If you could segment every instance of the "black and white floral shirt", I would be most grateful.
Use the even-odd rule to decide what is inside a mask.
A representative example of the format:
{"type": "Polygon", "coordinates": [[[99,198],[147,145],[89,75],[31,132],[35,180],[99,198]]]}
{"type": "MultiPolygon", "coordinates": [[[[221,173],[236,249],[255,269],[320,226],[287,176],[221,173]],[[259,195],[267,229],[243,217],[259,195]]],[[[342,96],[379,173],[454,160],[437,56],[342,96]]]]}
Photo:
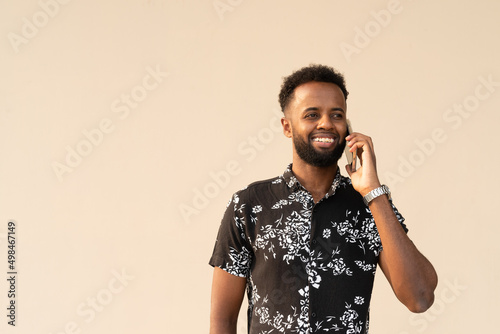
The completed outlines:
{"type": "MultiPolygon", "coordinates": [[[[277,178],[256,182],[234,194],[227,208],[219,230],[210,265],[219,267],[231,274],[247,278],[247,293],[249,302],[248,317],[249,334],[290,333],[306,334],[315,333],[368,333],[369,307],[376,268],[382,245],[376,226],[369,209],[364,203],[360,194],[354,190],[349,179],[338,172],[329,191],[322,200],[315,204],[312,195],[301,185],[293,174],[289,165],[284,174],[277,178]]],[[[394,206],[393,207],[403,229],[407,231],[403,218],[394,206]]]]}

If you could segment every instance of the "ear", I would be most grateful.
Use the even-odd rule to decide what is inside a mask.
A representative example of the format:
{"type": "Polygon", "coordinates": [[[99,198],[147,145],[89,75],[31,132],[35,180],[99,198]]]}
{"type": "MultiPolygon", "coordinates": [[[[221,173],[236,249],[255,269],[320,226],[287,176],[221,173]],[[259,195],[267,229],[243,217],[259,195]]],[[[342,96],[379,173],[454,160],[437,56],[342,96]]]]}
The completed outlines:
{"type": "Polygon", "coordinates": [[[281,119],[281,123],[283,128],[283,132],[286,137],[288,138],[292,138],[292,129],[291,125],[290,120],[285,117],[282,117],[281,119]]]}

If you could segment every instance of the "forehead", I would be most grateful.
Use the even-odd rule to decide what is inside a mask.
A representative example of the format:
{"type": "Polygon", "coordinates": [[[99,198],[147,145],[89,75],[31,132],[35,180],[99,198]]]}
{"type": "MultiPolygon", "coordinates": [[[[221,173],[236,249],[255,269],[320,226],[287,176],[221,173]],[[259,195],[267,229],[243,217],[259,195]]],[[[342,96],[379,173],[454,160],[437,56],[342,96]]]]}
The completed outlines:
{"type": "Polygon", "coordinates": [[[341,107],[345,109],[345,97],[340,87],[333,83],[319,82],[312,81],[298,86],[294,91],[294,97],[291,104],[296,106],[294,107],[307,106],[313,106],[315,103],[317,107],[326,104],[330,106],[341,107]]]}

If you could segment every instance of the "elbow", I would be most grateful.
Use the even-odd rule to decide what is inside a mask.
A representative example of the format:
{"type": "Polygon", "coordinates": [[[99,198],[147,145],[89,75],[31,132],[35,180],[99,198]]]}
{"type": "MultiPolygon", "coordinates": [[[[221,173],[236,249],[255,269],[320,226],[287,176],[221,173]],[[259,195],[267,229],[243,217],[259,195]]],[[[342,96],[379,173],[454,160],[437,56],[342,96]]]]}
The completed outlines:
{"type": "Polygon", "coordinates": [[[434,292],[437,284],[433,282],[431,284],[427,284],[418,288],[411,290],[406,290],[406,293],[401,295],[400,301],[413,313],[422,313],[426,311],[433,305],[435,298],[434,292]]]}
{"type": "Polygon", "coordinates": [[[412,293],[412,298],[409,298],[410,302],[405,304],[410,311],[414,313],[422,313],[426,311],[433,305],[435,298],[434,292],[437,286],[438,280],[437,274],[435,272],[432,276],[426,280],[426,284],[421,285],[417,290],[412,293]]]}
{"type": "Polygon", "coordinates": [[[421,294],[419,298],[417,298],[413,301],[410,303],[406,304],[407,307],[411,312],[416,313],[422,313],[426,311],[433,305],[434,301],[434,295],[433,290],[429,292],[424,294],[421,294]]]}

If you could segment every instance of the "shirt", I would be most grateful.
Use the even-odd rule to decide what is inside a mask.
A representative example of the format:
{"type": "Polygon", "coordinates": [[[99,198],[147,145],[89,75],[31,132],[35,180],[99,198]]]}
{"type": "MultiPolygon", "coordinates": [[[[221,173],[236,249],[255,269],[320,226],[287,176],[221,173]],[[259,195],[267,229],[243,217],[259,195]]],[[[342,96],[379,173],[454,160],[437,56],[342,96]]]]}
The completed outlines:
{"type": "MultiPolygon", "coordinates": [[[[220,268],[233,275],[247,278],[248,316],[248,330],[249,334],[288,333],[306,334],[327,332],[344,333],[368,333],[370,299],[378,260],[382,245],[374,220],[369,209],[364,203],[360,194],[352,188],[351,180],[338,172],[327,194],[315,204],[312,196],[300,183],[294,175],[290,163],[283,175],[276,178],[253,183],[232,196],[221,223],[212,256],[208,264],[220,268]]],[[[393,205],[393,209],[403,229],[407,232],[404,219],[393,205]]]]}

